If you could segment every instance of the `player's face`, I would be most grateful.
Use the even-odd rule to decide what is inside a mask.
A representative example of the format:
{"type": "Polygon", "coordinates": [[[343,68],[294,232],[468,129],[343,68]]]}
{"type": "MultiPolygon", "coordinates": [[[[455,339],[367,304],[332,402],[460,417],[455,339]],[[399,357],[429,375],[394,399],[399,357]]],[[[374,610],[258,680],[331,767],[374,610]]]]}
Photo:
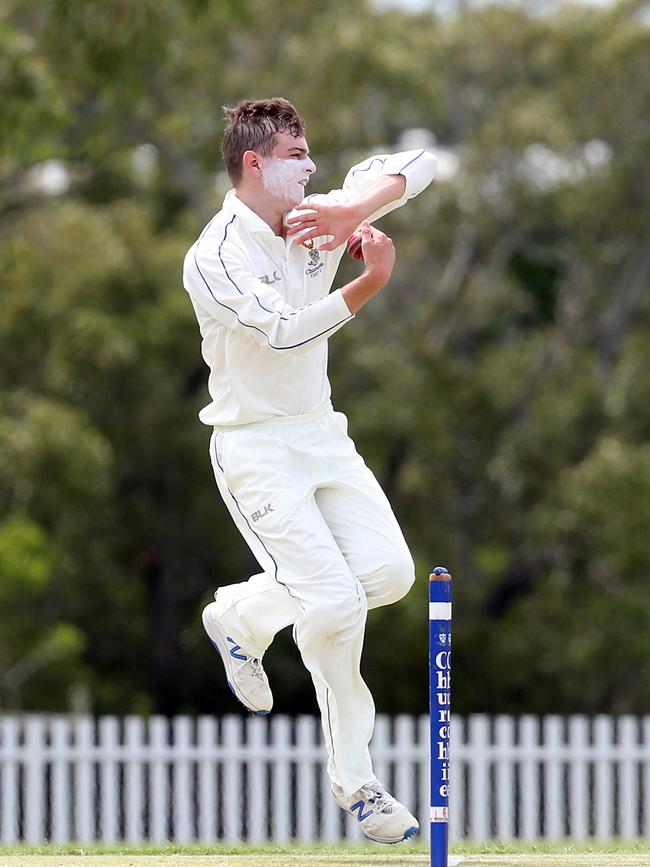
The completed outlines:
{"type": "Polygon", "coordinates": [[[306,140],[303,136],[295,138],[290,132],[276,133],[276,142],[270,157],[262,157],[262,178],[266,191],[275,198],[282,201],[283,206],[287,211],[301,202],[305,195],[305,187],[309,181],[310,176],[316,171],[316,166],[309,157],[309,150],[306,140]]]}

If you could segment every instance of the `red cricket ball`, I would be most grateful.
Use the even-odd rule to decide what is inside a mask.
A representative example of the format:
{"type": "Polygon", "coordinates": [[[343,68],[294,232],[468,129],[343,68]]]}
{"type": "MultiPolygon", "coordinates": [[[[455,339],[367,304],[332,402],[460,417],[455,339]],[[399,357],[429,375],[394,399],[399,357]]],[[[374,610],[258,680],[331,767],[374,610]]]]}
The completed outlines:
{"type": "Polygon", "coordinates": [[[362,242],[361,234],[359,232],[355,232],[347,239],[347,252],[352,258],[363,261],[362,242]]]}

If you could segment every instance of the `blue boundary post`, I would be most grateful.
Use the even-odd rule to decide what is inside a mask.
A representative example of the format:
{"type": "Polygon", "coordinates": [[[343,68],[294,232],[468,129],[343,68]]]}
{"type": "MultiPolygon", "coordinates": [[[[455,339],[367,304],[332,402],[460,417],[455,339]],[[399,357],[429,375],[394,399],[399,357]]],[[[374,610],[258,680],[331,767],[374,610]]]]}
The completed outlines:
{"type": "Polygon", "coordinates": [[[431,867],[448,867],[448,815],[449,793],[449,737],[451,701],[451,631],[452,585],[451,576],[445,567],[436,567],[431,573],[429,583],[429,682],[431,789],[430,833],[431,841],[431,867]]]}

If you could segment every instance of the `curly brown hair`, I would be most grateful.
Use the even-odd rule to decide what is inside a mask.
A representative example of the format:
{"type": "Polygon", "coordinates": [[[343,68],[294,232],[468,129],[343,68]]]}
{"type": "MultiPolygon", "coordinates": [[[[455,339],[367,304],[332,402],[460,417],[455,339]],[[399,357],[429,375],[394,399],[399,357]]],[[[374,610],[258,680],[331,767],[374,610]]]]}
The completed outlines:
{"type": "Polygon", "coordinates": [[[231,180],[235,185],[241,180],[242,170],[242,157],[247,150],[253,150],[266,157],[273,151],[276,133],[288,131],[296,138],[305,134],[305,124],[293,105],[284,98],[276,97],[263,100],[243,100],[233,107],[224,106],[223,111],[228,122],[224,132],[221,151],[231,180]]]}

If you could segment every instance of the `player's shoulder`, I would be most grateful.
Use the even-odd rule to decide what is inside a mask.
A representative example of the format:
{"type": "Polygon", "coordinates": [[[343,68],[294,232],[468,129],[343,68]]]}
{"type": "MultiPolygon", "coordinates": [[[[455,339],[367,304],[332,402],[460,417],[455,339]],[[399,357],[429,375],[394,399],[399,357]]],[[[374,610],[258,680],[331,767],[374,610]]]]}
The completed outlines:
{"type": "Polygon", "coordinates": [[[363,176],[381,172],[381,170],[390,156],[390,154],[384,153],[375,153],[368,156],[352,165],[347,171],[344,182],[344,187],[351,185],[358,182],[363,179],[363,176]]]}
{"type": "MultiPolygon", "coordinates": [[[[317,203],[321,204],[326,203],[327,197],[330,193],[311,193],[304,198],[300,204],[302,208],[308,208],[309,205],[317,203]]],[[[286,217],[300,215],[302,211],[296,210],[291,210],[286,217]]]]}
{"type": "Polygon", "coordinates": [[[223,208],[216,212],[208,222],[197,240],[199,241],[203,238],[212,240],[217,237],[222,237],[236,230],[237,217],[231,210],[223,208]]]}
{"type": "MultiPolygon", "coordinates": [[[[311,204],[331,205],[339,203],[346,200],[341,189],[333,189],[325,193],[315,193],[311,194],[304,199],[302,204],[307,207],[311,204]]],[[[303,211],[296,211],[295,214],[305,213],[303,211]]]]}
{"type": "Polygon", "coordinates": [[[238,226],[238,219],[236,215],[226,210],[222,209],[213,216],[203,229],[195,243],[195,248],[197,255],[209,255],[217,249],[221,249],[233,243],[237,244],[238,226]]]}

